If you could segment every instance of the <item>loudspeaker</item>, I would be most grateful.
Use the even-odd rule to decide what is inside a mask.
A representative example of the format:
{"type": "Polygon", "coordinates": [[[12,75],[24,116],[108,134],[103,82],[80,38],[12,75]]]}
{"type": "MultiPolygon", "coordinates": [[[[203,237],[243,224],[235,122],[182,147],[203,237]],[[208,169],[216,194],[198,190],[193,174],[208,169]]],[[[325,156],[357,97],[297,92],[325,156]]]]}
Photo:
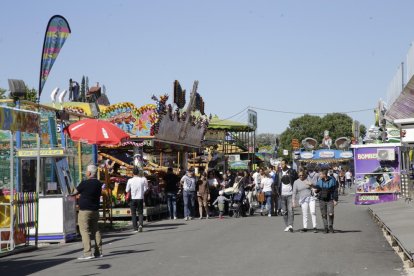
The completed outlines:
{"type": "Polygon", "coordinates": [[[9,79],[8,80],[9,88],[10,92],[10,96],[13,98],[17,97],[18,98],[24,97],[26,93],[26,86],[23,80],[9,79]]]}

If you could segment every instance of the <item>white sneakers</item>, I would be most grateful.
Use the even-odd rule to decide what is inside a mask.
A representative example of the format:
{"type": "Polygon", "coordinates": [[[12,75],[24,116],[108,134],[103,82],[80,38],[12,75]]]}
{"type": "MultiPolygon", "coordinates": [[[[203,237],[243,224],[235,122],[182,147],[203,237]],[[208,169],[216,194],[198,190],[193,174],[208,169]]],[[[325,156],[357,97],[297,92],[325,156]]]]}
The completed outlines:
{"type": "Polygon", "coordinates": [[[82,256],[76,259],[81,260],[88,260],[93,259],[96,257],[92,255],[90,256],[82,256]]]}
{"type": "Polygon", "coordinates": [[[293,232],[293,226],[290,225],[288,226],[283,230],[286,232],[293,232]]]}

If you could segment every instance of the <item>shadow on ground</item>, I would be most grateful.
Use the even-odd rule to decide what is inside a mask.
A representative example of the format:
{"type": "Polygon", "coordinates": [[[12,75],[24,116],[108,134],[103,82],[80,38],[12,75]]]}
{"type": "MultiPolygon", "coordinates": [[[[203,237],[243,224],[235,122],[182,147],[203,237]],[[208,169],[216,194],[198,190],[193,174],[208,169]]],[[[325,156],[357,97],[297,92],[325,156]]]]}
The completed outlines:
{"type": "Polygon", "coordinates": [[[7,275],[27,275],[41,271],[52,267],[57,266],[69,261],[73,260],[73,258],[58,258],[60,259],[37,260],[9,260],[6,262],[0,264],[0,271],[6,272],[7,270],[7,275]]]}

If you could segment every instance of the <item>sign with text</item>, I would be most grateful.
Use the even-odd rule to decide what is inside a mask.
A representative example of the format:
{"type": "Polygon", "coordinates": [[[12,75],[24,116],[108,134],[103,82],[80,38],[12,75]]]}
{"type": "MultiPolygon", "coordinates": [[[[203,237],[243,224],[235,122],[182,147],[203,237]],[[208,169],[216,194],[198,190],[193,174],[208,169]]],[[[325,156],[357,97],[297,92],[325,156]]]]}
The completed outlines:
{"type": "Polygon", "coordinates": [[[355,182],[356,186],[356,193],[355,204],[372,204],[382,202],[392,201],[396,198],[393,195],[400,192],[400,184],[401,180],[400,173],[400,166],[398,158],[399,152],[399,147],[368,147],[364,148],[355,148],[354,151],[355,182]],[[379,150],[386,150],[395,152],[397,158],[393,160],[383,159],[379,158],[378,153],[379,150]],[[382,196],[387,194],[392,194],[388,196],[382,196]]]}

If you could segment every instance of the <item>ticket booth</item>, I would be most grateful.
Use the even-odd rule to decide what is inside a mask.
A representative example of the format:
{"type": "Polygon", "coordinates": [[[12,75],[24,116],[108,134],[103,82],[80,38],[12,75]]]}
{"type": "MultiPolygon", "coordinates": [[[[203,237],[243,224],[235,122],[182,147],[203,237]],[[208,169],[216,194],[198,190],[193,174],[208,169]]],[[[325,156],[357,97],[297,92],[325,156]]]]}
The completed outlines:
{"type": "MultiPolygon", "coordinates": [[[[59,148],[53,149],[40,149],[40,165],[39,198],[38,223],[38,240],[41,242],[55,242],[64,243],[73,239],[77,236],[76,225],[76,211],[75,207],[76,203],[75,197],[69,196],[75,189],[73,177],[68,165],[68,160],[77,157],[67,150],[59,148]]],[[[20,163],[21,187],[23,191],[28,192],[36,189],[37,150],[27,149],[18,149],[17,156],[20,163]]]]}

